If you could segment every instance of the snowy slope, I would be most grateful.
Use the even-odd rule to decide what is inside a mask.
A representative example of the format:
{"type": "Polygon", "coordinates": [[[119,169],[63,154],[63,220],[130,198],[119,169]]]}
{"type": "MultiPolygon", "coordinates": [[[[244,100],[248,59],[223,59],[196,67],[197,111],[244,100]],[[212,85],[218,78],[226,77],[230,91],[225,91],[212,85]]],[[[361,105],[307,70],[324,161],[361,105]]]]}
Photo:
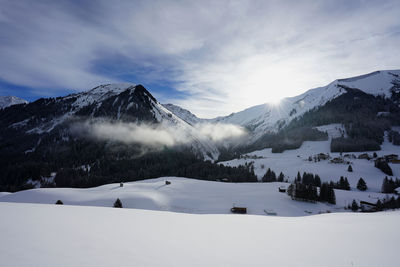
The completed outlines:
{"type": "Polygon", "coordinates": [[[117,198],[121,200],[124,207],[130,208],[201,214],[230,214],[230,209],[233,205],[248,207],[248,214],[267,215],[265,211],[275,213],[279,216],[303,216],[329,212],[343,212],[353,199],[372,202],[376,202],[378,198],[382,199],[387,196],[382,193],[335,190],[337,205],[332,205],[319,202],[313,203],[293,201],[287,194],[277,192],[280,186],[288,187],[288,183],[229,183],[205,181],[175,177],[163,177],[155,179],[126,183],[121,187],[117,184],[110,184],[98,187],[86,189],[62,188],[42,188],[22,191],[0,197],[0,202],[42,203],[47,204],[54,204],[59,198],[65,205],[81,205],[111,207],[117,198]],[[171,185],[165,185],[166,180],[171,181],[171,185]]]}
{"type": "MultiPolygon", "coordinates": [[[[347,177],[351,187],[355,190],[359,178],[362,177],[366,182],[370,192],[380,192],[383,179],[387,175],[378,169],[374,167],[374,160],[348,158],[344,157],[345,153],[341,156],[340,153],[330,153],[330,142],[331,138],[340,136],[344,130],[340,124],[332,124],[318,127],[318,129],[328,132],[330,138],[326,141],[308,141],[304,142],[299,149],[289,150],[279,153],[272,153],[270,148],[252,152],[245,155],[241,158],[221,163],[227,166],[233,166],[244,165],[245,163],[254,162],[255,172],[259,179],[263,176],[269,167],[278,174],[282,171],[290,180],[294,179],[297,173],[309,172],[320,175],[322,181],[331,181],[338,182],[341,176],[347,177]],[[332,163],[328,160],[321,160],[320,162],[308,161],[309,156],[313,156],[320,153],[329,154],[331,158],[342,157],[346,161],[351,162],[353,172],[347,172],[348,164],[346,163],[337,164],[332,163]]],[[[400,155],[400,146],[395,146],[391,143],[385,138],[380,151],[376,151],[378,157],[391,154],[395,154],[400,155]]],[[[394,175],[393,178],[400,177],[400,164],[395,164],[389,163],[394,175]]],[[[350,154],[357,156],[366,152],[351,152],[350,154]]],[[[374,152],[368,152],[371,157],[374,152]]]]}
{"type": "Polygon", "coordinates": [[[0,96],[0,109],[3,109],[10,106],[18,104],[26,104],[29,102],[25,100],[17,97],[15,96],[0,96]]]}
{"type": "Polygon", "coordinates": [[[90,105],[94,103],[99,103],[104,100],[112,96],[118,95],[126,90],[130,89],[134,90],[136,85],[128,83],[118,83],[112,84],[101,85],[94,88],[88,91],[80,93],[70,95],[61,99],[63,100],[77,97],[73,105],[75,107],[79,110],[81,108],[90,105]]]}
{"type": "Polygon", "coordinates": [[[230,215],[198,215],[126,209],[6,203],[0,203],[2,238],[0,245],[0,255],[2,266],[40,266],[44,267],[63,266],[190,266],[306,266],[310,267],[331,266],[380,266],[393,267],[398,266],[398,249],[400,212],[385,212],[369,214],[331,214],[294,218],[230,215]]]}
{"type": "Polygon", "coordinates": [[[300,95],[293,97],[285,98],[278,104],[271,104],[267,103],[251,107],[240,112],[234,113],[228,116],[215,118],[213,121],[236,124],[246,127],[254,131],[254,139],[256,139],[266,132],[274,132],[279,129],[279,125],[286,124],[295,118],[302,115],[307,111],[315,107],[321,106],[346,92],[341,86],[360,89],[366,93],[376,95],[384,95],[390,98],[390,89],[393,85],[390,83],[400,75],[400,70],[392,70],[390,71],[379,71],[369,74],[346,79],[335,80],[327,86],[311,89],[300,95]]]}
{"type": "Polygon", "coordinates": [[[204,120],[199,118],[189,111],[176,105],[172,104],[168,103],[170,104],[164,104],[162,105],[174,114],[186,122],[192,125],[194,125],[203,122],[204,120]]]}

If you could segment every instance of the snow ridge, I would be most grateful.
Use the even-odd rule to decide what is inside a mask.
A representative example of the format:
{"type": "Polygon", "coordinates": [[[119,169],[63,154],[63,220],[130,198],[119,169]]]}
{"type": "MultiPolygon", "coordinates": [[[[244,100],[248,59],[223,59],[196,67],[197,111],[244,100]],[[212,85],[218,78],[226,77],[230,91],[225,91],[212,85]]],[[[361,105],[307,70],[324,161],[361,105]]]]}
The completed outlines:
{"type": "Polygon", "coordinates": [[[0,109],[3,109],[10,106],[20,104],[26,104],[29,102],[25,100],[15,96],[0,96],[0,109]]]}
{"type": "Polygon", "coordinates": [[[382,95],[388,98],[391,96],[390,90],[393,86],[392,81],[400,77],[400,70],[387,70],[385,71],[377,71],[372,73],[351,78],[335,80],[326,86],[311,89],[300,95],[293,97],[284,98],[279,105],[275,105],[267,103],[251,107],[242,111],[230,115],[225,117],[218,117],[211,120],[215,122],[219,122],[236,124],[247,128],[253,130],[253,141],[260,137],[266,132],[276,132],[283,126],[287,124],[293,119],[302,115],[313,108],[321,106],[347,92],[342,86],[358,89],[366,93],[377,96],[382,95]]]}

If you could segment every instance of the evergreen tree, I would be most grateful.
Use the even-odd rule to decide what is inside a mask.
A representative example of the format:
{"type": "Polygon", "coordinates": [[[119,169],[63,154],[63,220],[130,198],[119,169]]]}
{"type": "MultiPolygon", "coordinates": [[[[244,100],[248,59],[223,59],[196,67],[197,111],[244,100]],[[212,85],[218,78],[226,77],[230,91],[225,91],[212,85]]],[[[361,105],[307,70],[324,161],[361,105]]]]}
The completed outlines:
{"type": "Polygon", "coordinates": [[[353,169],[351,165],[349,165],[347,171],[349,172],[353,172],[353,169]]]}
{"type": "Polygon", "coordinates": [[[114,203],[113,207],[116,208],[122,208],[123,207],[122,204],[121,200],[118,198],[117,199],[114,203]]]}
{"type": "Polygon", "coordinates": [[[55,204],[59,205],[63,205],[63,202],[61,200],[57,200],[55,204]]]}
{"type": "Polygon", "coordinates": [[[382,186],[381,189],[382,193],[390,193],[389,182],[387,175],[383,180],[382,186]]]}
{"type": "Polygon", "coordinates": [[[277,178],[276,177],[276,173],[273,171],[271,171],[271,180],[272,182],[276,182],[277,178]]]}
{"type": "Polygon", "coordinates": [[[348,190],[352,189],[350,187],[350,185],[348,181],[347,177],[345,177],[344,182],[344,188],[342,189],[350,191],[348,190]]]}
{"type": "Polygon", "coordinates": [[[390,167],[386,161],[382,160],[376,160],[375,163],[375,167],[379,169],[386,174],[390,176],[394,175],[393,174],[391,167],[390,167]]]}
{"type": "Polygon", "coordinates": [[[262,182],[275,182],[276,180],[276,175],[274,171],[272,171],[269,167],[266,173],[262,178],[262,182]]]}
{"type": "Polygon", "coordinates": [[[287,194],[293,198],[294,198],[295,184],[293,183],[291,184],[290,184],[287,190],[287,194]]]}
{"type": "Polygon", "coordinates": [[[300,172],[298,172],[296,181],[299,182],[301,182],[301,177],[300,172]]]}
{"type": "Polygon", "coordinates": [[[320,188],[320,192],[319,199],[321,202],[326,202],[328,199],[328,185],[329,187],[328,183],[324,182],[324,184],[323,182],[320,188]]]}
{"type": "Polygon", "coordinates": [[[365,181],[361,178],[360,178],[357,184],[357,189],[361,191],[366,191],[367,189],[367,185],[365,181]]]}
{"type": "Polygon", "coordinates": [[[279,181],[277,182],[283,182],[284,180],[284,176],[282,172],[280,172],[280,173],[277,180],[279,181]]]}
{"type": "Polygon", "coordinates": [[[354,198],[351,206],[352,211],[356,211],[360,208],[359,207],[356,201],[355,202],[354,198]]]}
{"type": "Polygon", "coordinates": [[[331,183],[328,188],[328,198],[327,202],[331,204],[336,204],[336,199],[334,189],[333,183],[331,183]]]}
{"type": "Polygon", "coordinates": [[[314,186],[319,187],[321,187],[321,180],[319,176],[319,175],[316,174],[314,180],[314,186]]]}
{"type": "Polygon", "coordinates": [[[375,207],[377,211],[382,211],[383,210],[383,206],[381,201],[378,199],[378,200],[375,207]]]}

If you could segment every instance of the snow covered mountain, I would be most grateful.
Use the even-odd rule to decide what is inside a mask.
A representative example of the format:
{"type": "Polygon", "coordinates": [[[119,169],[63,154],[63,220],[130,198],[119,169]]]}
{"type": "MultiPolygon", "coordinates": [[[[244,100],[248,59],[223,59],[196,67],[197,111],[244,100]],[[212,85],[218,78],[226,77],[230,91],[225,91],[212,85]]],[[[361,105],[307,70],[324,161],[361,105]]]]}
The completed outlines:
{"type": "Polygon", "coordinates": [[[398,80],[400,76],[400,70],[391,70],[389,71],[378,71],[368,74],[345,79],[339,79],[332,82],[326,86],[311,89],[300,95],[293,97],[284,98],[280,103],[276,105],[267,103],[251,107],[242,111],[230,115],[225,117],[219,117],[212,120],[216,122],[230,123],[240,125],[254,132],[253,141],[261,136],[266,132],[275,132],[289,123],[293,119],[302,115],[313,108],[322,106],[328,102],[338,97],[346,92],[346,88],[358,89],[364,92],[375,96],[380,95],[390,98],[394,80],[398,80]]]}
{"type": "Polygon", "coordinates": [[[76,186],[99,184],[116,181],[114,175],[119,169],[131,168],[130,179],[149,178],[165,175],[176,175],[187,176],[188,166],[197,173],[203,173],[203,178],[209,174],[202,172],[202,159],[226,161],[252,151],[268,148],[272,148],[272,153],[280,153],[286,150],[299,148],[304,141],[328,141],[330,152],[380,151],[385,131],[391,137],[394,145],[400,142],[400,133],[390,130],[394,126],[400,125],[400,70],[376,72],[352,78],[336,80],[326,86],[312,89],[298,96],[283,99],[279,105],[266,104],[255,106],[229,116],[212,119],[199,119],[189,111],[171,104],[162,105],[142,85],[124,84],[109,84],[99,86],[88,91],[55,98],[43,98],[25,105],[16,105],[0,110],[0,167],[8,177],[4,184],[21,189],[21,185],[32,177],[40,178],[47,177],[53,172],[64,171],[58,176],[61,181],[70,177],[83,177],[90,168],[97,168],[98,176],[83,181],[79,179],[76,186]],[[347,135],[329,140],[327,134],[315,128],[327,124],[342,124],[347,135]],[[172,168],[180,173],[171,173],[172,168]],[[249,134],[244,134],[245,127],[249,134]]]}
{"type": "Polygon", "coordinates": [[[15,96],[0,96],[0,109],[3,109],[10,106],[20,104],[26,104],[29,102],[25,100],[17,97],[15,96]]]}
{"type": "Polygon", "coordinates": [[[142,85],[124,84],[109,84],[99,86],[88,91],[57,98],[40,99],[30,104],[3,112],[0,116],[0,127],[4,128],[5,130],[0,139],[5,140],[12,141],[12,136],[27,136],[34,141],[29,143],[30,148],[25,146],[25,151],[34,151],[46,135],[50,135],[54,138],[68,141],[71,137],[68,130],[71,122],[78,120],[101,122],[105,120],[111,120],[115,122],[128,123],[135,123],[160,124],[166,129],[173,128],[181,134],[185,139],[185,144],[189,145],[194,153],[201,155],[207,159],[214,159],[218,157],[218,149],[204,137],[200,135],[196,129],[189,123],[183,120],[171,112],[157,101],[142,85]]]}

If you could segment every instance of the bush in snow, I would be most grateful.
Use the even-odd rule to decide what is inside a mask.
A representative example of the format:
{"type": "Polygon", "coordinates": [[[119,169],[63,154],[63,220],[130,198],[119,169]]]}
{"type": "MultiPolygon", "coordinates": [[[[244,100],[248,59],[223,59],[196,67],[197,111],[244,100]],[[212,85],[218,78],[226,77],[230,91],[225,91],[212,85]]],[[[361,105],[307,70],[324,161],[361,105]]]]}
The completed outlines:
{"type": "Polygon", "coordinates": [[[61,200],[57,200],[55,204],[59,205],[63,205],[63,202],[61,200]]]}
{"type": "Polygon", "coordinates": [[[122,206],[123,208],[122,203],[118,197],[117,199],[114,203],[113,207],[116,208],[122,208],[122,206]]]}

